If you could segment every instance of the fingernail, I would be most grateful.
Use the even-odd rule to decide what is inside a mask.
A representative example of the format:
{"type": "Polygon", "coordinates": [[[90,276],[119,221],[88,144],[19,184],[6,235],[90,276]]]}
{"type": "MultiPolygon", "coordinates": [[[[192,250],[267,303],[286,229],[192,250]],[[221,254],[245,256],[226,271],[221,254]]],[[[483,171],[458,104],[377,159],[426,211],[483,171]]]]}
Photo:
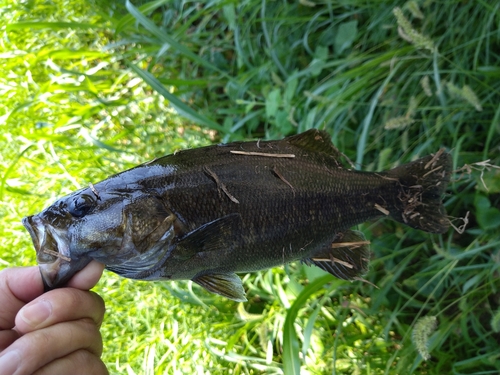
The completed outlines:
{"type": "Polygon", "coordinates": [[[50,302],[46,300],[41,300],[33,304],[29,305],[20,310],[20,316],[26,323],[35,328],[45,321],[51,314],[52,310],[52,306],[50,302]]]}
{"type": "Polygon", "coordinates": [[[17,350],[13,350],[1,356],[0,357],[0,375],[11,375],[15,373],[18,368],[20,364],[20,356],[17,350]]]}

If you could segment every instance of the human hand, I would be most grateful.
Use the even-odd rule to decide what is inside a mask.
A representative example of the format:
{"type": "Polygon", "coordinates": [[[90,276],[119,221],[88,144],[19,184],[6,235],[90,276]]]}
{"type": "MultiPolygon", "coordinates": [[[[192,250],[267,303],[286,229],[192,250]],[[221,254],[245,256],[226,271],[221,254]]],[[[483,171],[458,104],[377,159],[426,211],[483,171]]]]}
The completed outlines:
{"type": "Polygon", "coordinates": [[[102,274],[104,266],[94,261],[73,277],[65,288],[56,289],[43,294],[43,284],[38,267],[18,268],[9,268],[0,272],[0,375],[49,375],[86,374],[101,375],[109,373],[100,358],[102,351],[102,340],[99,330],[104,314],[105,307],[102,298],[93,292],[87,291],[96,284],[102,274]]]}

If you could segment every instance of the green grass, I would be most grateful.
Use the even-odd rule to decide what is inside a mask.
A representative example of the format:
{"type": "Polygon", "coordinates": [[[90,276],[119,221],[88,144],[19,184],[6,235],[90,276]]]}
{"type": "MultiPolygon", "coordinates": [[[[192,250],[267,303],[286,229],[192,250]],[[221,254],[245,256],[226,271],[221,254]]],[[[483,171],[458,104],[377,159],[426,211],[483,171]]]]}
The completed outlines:
{"type": "Polygon", "coordinates": [[[192,2],[162,0],[135,2],[60,0],[21,3],[3,0],[0,9],[2,32],[0,76],[0,179],[0,268],[35,264],[35,255],[28,236],[20,223],[22,216],[35,213],[63,194],[152,158],[185,148],[239,139],[278,138],[314,127],[327,130],[338,148],[365,171],[385,169],[445,147],[451,151],[456,170],[468,163],[471,173],[457,172],[446,196],[446,208],[452,217],[470,219],[464,234],[429,235],[389,221],[366,223],[360,228],[372,242],[373,260],[366,278],[370,283],[339,281],[314,268],[296,264],[242,276],[249,301],[240,305],[209,294],[189,282],[167,283],[129,281],[106,272],[95,290],[103,296],[108,309],[102,329],[105,349],[104,357],[111,374],[294,374],[497,374],[500,370],[500,236],[500,170],[475,164],[490,158],[490,165],[500,165],[500,4],[496,2],[418,1],[269,2],[264,0],[192,2]],[[436,316],[436,329],[427,324],[436,316]]]}

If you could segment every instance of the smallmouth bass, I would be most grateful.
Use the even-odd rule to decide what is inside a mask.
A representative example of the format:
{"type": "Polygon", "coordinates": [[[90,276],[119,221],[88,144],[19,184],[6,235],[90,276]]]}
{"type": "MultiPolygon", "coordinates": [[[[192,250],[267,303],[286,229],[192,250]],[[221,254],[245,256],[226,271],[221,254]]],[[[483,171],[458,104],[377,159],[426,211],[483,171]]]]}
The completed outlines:
{"type": "Polygon", "coordinates": [[[237,142],[182,151],[156,159],[115,175],[61,198],[40,213],[23,219],[23,224],[32,237],[46,290],[64,286],[70,278],[93,259],[105,264],[107,269],[127,278],[146,280],[167,280],[190,279],[209,291],[237,301],[246,301],[245,294],[240,278],[236,274],[269,268],[299,260],[319,267],[339,278],[349,280],[357,279],[367,271],[369,259],[369,246],[362,233],[349,229],[365,221],[386,216],[414,228],[433,233],[443,233],[450,227],[441,198],[450,179],[451,159],[449,154],[441,151],[387,171],[375,173],[350,170],[342,164],[343,155],[335,148],[326,132],[313,129],[278,141],[237,142]]]}

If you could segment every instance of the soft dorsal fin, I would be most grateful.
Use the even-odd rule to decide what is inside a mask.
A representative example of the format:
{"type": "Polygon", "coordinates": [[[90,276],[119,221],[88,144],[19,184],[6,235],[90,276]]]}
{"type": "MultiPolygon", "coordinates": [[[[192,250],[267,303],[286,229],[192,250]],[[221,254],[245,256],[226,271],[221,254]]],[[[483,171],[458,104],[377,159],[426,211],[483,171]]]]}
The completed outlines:
{"type": "Polygon", "coordinates": [[[343,167],[342,159],[344,159],[352,166],[353,166],[352,162],[334,146],[328,133],[324,131],[316,129],[310,129],[303,133],[288,137],[283,140],[296,147],[307,152],[312,152],[318,155],[320,155],[327,160],[333,161],[333,165],[337,167],[343,167]]]}
{"type": "Polygon", "coordinates": [[[352,230],[347,230],[339,235],[331,245],[315,254],[311,258],[306,260],[311,262],[325,271],[341,279],[350,280],[357,279],[367,271],[369,263],[370,252],[369,247],[369,243],[361,232],[352,230]]]}

